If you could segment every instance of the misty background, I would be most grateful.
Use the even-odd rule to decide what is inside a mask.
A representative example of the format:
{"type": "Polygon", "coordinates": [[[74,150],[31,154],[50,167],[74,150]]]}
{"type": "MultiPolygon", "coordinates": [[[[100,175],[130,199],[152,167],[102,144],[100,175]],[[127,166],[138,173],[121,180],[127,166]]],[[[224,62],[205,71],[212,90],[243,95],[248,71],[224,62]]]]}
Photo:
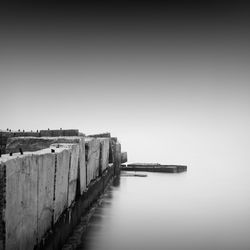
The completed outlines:
{"type": "MultiPolygon", "coordinates": [[[[107,131],[121,139],[123,148],[129,152],[129,160],[134,161],[148,161],[170,163],[183,163],[191,166],[194,160],[202,157],[205,161],[221,155],[229,157],[237,157],[235,164],[249,161],[248,151],[250,140],[249,87],[249,43],[249,9],[247,4],[217,1],[199,3],[195,1],[170,3],[160,6],[156,4],[135,5],[125,1],[118,4],[114,2],[102,5],[66,4],[15,4],[2,7],[0,43],[0,77],[1,97],[0,102],[2,109],[1,128],[36,130],[50,128],[78,128],[86,134],[107,131]]],[[[247,164],[241,164],[242,169],[248,169],[247,164]]]]}
{"type": "Polygon", "coordinates": [[[136,161],[192,164],[197,158],[206,160],[222,156],[236,157],[235,164],[240,164],[242,169],[248,169],[249,129],[250,121],[249,76],[250,72],[249,49],[249,9],[247,4],[226,2],[198,3],[194,1],[176,4],[170,3],[163,6],[149,4],[141,5],[130,5],[125,1],[118,5],[114,2],[102,5],[66,4],[16,4],[2,7],[0,43],[0,79],[1,95],[0,104],[2,108],[1,128],[36,130],[50,128],[78,128],[86,134],[109,131],[121,139],[123,149],[129,152],[129,160],[136,161]]]}
{"type": "MultiPolygon", "coordinates": [[[[250,126],[250,31],[249,27],[250,11],[249,5],[242,1],[186,1],[168,2],[163,6],[152,4],[139,5],[122,1],[105,3],[101,5],[54,3],[34,4],[30,3],[1,6],[0,35],[0,83],[1,129],[23,129],[27,130],[69,128],[77,128],[85,134],[109,132],[120,139],[123,151],[128,151],[129,162],[157,162],[165,164],[188,164],[188,172],[175,179],[171,176],[166,177],[169,190],[174,190],[168,199],[173,207],[166,206],[173,212],[182,207],[183,217],[179,225],[174,219],[170,224],[183,226],[182,232],[178,226],[172,231],[184,236],[187,231],[194,233],[186,246],[192,248],[193,239],[197,240],[197,249],[201,249],[202,243],[215,246],[207,249],[248,249],[250,245],[249,235],[250,227],[250,165],[250,126]],[[199,237],[193,238],[196,233],[202,233],[199,237]]],[[[159,186],[166,180],[160,179],[159,186]]],[[[134,182],[131,187],[140,186],[134,182]]]]}

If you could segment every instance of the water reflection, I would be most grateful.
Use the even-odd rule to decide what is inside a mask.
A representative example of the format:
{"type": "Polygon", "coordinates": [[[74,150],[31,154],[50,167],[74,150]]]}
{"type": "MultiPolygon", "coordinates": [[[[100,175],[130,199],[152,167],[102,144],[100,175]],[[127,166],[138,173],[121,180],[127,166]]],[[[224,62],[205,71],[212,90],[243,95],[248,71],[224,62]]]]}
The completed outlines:
{"type": "MultiPolygon", "coordinates": [[[[193,172],[192,171],[182,174],[171,174],[147,173],[149,177],[121,177],[119,181],[109,188],[100,207],[98,207],[94,215],[90,221],[89,230],[79,249],[96,250],[102,249],[115,250],[133,250],[138,249],[149,250],[156,249],[173,250],[183,250],[190,249],[195,250],[202,249],[206,250],[241,249],[249,249],[250,245],[250,241],[249,234],[250,230],[249,191],[249,186],[236,187],[230,180],[222,176],[207,175],[207,178],[202,178],[197,171],[193,172]]],[[[242,182],[245,183],[247,179],[242,178],[242,182]]]]}

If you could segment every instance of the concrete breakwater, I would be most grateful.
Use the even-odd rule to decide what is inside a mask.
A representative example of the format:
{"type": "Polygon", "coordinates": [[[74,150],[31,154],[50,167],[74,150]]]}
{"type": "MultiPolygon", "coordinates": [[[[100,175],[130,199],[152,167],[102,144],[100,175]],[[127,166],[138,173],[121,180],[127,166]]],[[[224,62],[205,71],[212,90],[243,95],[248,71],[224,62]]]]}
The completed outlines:
{"type": "Polygon", "coordinates": [[[182,172],[187,171],[187,166],[183,165],[164,165],[156,163],[130,163],[132,164],[123,165],[121,166],[121,170],[126,171],[136,171],[151,172],[174,173],[178,173],[182,172]]]}
{"type": "Polygon", "coordinates": [[[4,150],[9,154],[1,154],[0,161],[0,250],[15,249],[60,249],[63,245],[80,218],[103,191],[110,180],[120,173],[121,157],[127,154],[121,153],[121,145],[116,138],[111,137],[110,133],[87,136],[82,135],[76,130],[65,131],[63,130],[49,130],[45,132],[40,131],[38,136],[12,136],[9,131],[7,141],[5,141],[4,150]]]}
{"type": "MultiPolygon", "coordinates": [[[[49,130],[31,131],[27,131],[23,130],[13,131],[10,129],[6,129],[8,130],[0,130],[0,154],[5,154],[6,152],[6,148],[7,142],[9,138],[18,137],[45,137],[45,136],[49,137],[68,136],[74,136],[85,135],[78,132],[80,131],[77,129],[71,129],[65,130],[61,129],[57,130],[53,130],[47,129],[49,130]]],[[[34,148],[32,151],[36,151],[34,148]]]]}

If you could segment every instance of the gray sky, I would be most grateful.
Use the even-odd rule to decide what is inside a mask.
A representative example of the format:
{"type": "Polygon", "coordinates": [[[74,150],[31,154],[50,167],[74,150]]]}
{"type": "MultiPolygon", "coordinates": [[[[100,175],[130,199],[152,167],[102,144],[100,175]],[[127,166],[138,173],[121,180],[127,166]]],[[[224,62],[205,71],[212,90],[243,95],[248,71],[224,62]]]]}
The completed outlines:
{"type": "Polygon", "coordinates": [[[76,8],[34,7],[24,10],[16,7],[13,11],[8,10],[3,18],[0,40],[0,83],[1,95],[0,104],[2,109],[1,128],[34,130],[48,128],[78,128],[86,134],[109,131],[120,138],[123,149],[127,150],[131,161],[143,161],[190,164],[213,155],[237,155],[236,160],[249,160],[248,153],[250,138],[250,101],[249,97],[250,91],[249,80],[250,73],[249,48],[250,40],[248,22],[248,10],[238,7],[228,8],[225,4],[215,8],[208,9],[201,6],[196,9],[177,6],[165,9],[133,8],[118,10],[102,8],[98,9],[92,8],[84,12],[76,8]]]}

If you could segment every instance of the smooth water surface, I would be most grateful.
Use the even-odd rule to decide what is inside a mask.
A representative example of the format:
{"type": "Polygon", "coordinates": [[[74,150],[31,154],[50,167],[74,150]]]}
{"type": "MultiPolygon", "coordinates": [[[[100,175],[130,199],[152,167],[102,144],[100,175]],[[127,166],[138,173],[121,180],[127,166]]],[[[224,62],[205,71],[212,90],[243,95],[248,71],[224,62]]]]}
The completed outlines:
{"type": "Polygon", "coordinates": [[[129,177],[121,176],[120,181],[117,185],[111,186],[105,196],[103,203],[96,211],[90,222],[89,229],[86,238],[78,249],[97,250],[135,250],[139,249],[148,250],[158,249],[171,250],[184,250],[188,249],[199,250],[250,249],[250,204],[249,199],[250,189],[248,183],[248,173],[237,173],[236,168],[229,175],[226,168],[222,171],[217,171],[212,167],[207,172],[189,169],[186,173],[177,174],[155,173],[146,173],[148,177],[129,177]]]}

